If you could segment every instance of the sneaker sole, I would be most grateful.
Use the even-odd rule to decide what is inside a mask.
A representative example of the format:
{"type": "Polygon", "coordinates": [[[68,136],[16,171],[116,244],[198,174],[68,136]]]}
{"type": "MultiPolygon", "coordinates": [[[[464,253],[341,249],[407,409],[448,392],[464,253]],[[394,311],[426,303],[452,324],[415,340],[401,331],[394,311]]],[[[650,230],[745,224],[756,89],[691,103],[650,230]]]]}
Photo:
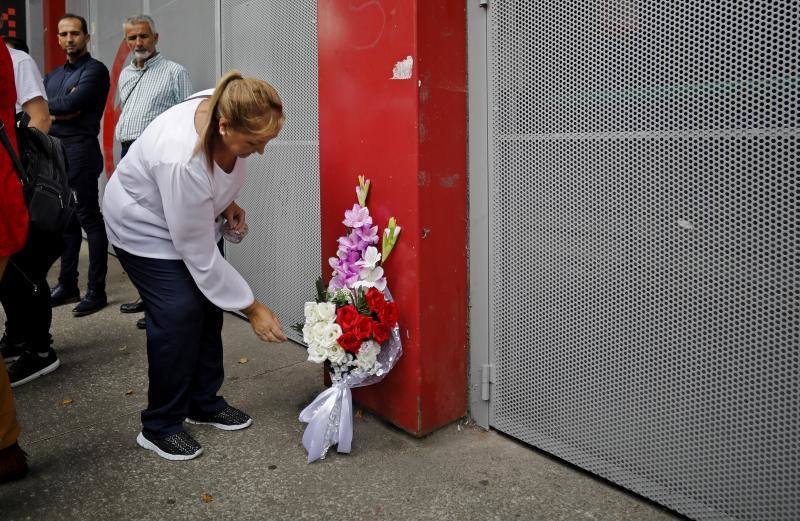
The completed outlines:
{"type": "Polygon", "coordinates": [[[138,435],[136,440],[138,445],[145,449],[153,451],[161,457],[171,461],[184,461],[194,459],[203,453],[203,449],[202,447],[194,453],[190,455],[176,455],[165,452],[144,437],[141,431],[138,435]]]}
{"type": "Polygon", "coordinates": [[[212,422],[205,422],[191,419],[187,418],[185,421],[190,424],[201,425],[209,425],[214,427],[218,429],[229,431],[240,430],[249,427],[252,423],[252,418],[248,419],[248,421],[242,424],[232,425],[228,425],[212,422]]]}
{"type": "Polygon", "coordinates": [[[19,386],[30,382],[40,377],[48,374],[56,370],[60,365],[60,359],[56,359],[53,363],[46,367],[30,375],[25,378],[15,382],[11,382],[11,387],[14,388],[19,386]]]}

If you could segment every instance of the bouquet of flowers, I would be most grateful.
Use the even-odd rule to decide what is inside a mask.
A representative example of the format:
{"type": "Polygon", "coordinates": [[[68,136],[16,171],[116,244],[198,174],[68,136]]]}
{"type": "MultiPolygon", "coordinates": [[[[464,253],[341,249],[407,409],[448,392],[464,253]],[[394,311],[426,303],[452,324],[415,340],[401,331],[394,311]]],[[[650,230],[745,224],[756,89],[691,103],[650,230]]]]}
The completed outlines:
{"type": "Polygon", "coordinates": [[[317,296],[315,302],[306,302],[304,310],[305,323],[293,326],[302,335],[307,347],[309,362],[328,363],[332,386],[323,392],[300,413],[300,420],[308,424],[303,437],[303,443],[308,453],[308,463],[324,458],[329,448],[335,444],[339,453],[350,453],[352,438],[352,388],[378,383],[392,368],[402,353],[402,349],[397,322],[397,307],[390,294],[382,266],[389,256],[401,230],[392,216],[382,234],[381,251],[376,247],[379,241],[378,226],[374,226],[366,202],[371,182],[359,175],[359,184],[356,188],[358,203],[345,212],[344,224],[348,232],[338,239],[337,255],[328,260],[333,270],[332,277],[326,288],[321,278],[317,280],[317,296]]]}

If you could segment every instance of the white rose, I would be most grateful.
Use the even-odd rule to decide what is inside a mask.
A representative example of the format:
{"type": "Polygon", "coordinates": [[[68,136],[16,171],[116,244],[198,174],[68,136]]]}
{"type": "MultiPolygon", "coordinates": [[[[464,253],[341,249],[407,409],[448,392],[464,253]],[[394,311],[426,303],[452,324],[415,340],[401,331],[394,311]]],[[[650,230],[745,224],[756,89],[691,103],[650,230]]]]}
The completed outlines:
{"type": "Polygon", "coordinates": [[[320,320],[319,314],[317,312],[317,303],[313,302],[306,302],[304,306],[304,312],[305,320],[306,324],[313,324],[320,320]]]}
{"type": "Polygon", "coordinates": [[[303,338],[304,343],[308,345],[312,343],[313,341],[312,325],[307,322],[302,328],[303,338]]]}
{"type": "Polygon", "coordinates": [[[339,365],[346,360],[346,353],[342,347],[338,344],[334,343],[333,345],[328,348],[327,355],[327,359],[333,364],[339,365]]]}
{"type": "Polygon", "coordinates": [[[313,341],[314,341],[320,344],[325,345],[324,341],[325,335],[324,335],[327,324],[323,322],[316,322],[311,329],[311,334],[313,341]]]}
{"type": "Polygon", "coordinates": [[[324,329],[323,335],[323,339],[322,344],[327,347],[329,347],[336,343],[336,341],[342,334],[342,329],[338,324],[334,323],[332,324],[327,324],[324,329]]]}
{"type": "Polygon", "coordinates": [[[317,343],[311,343],[307,349],[308,355],[308,361],[316,363],[321,363],[325,361],[328,354],[325,348],[317,343]]]}
{"type": "Polygon", "coordinates": [[[318,303],[316,308],[316,312],[319,319],[327,323],[330,323],[334,321],[336,313],[336,308],[335,304],[328,302],[318,303]]]}

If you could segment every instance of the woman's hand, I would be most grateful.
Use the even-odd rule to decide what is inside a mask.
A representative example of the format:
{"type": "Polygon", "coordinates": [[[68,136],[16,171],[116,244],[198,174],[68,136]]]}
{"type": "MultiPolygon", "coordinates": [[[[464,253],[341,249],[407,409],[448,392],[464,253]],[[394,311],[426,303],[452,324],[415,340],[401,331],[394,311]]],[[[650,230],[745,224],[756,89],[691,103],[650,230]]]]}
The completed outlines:
{"type": "Polygon", "coordinates": [[[245,223],[245,210],[243,209],[234,201],[223,211],[222,215],[227,221],[227,226],[235,231],[240,232],[244,229],[245,223]]]}
{"type": "Polygon", "coordinates": [[[241,311],[247,316],[254,332],[260,340],[268,342],[282,342],[287,340],[279,320],[271,310],[256,299],[251,305],[241,311]]]}

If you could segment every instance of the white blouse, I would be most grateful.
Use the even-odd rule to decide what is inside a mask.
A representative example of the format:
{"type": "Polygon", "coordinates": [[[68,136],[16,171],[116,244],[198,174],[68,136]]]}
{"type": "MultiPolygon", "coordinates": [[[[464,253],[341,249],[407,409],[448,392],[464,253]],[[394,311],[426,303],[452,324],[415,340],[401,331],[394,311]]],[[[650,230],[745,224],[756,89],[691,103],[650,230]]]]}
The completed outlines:
{"type": "Polygon", "coordinates": [[[244,309],[254,302],[253,293],[246,281],[223,257],[216,246],[222,235],[223,220],[219,215],[234,201],[245,181],[245,161],[238,157],[232,173],[226,173],[215,164],[211,173],[204,153],[193,155],[198,138],[194,123],[195,111],[203,98],[198,96],[211,96],[213,89],[199,93],[159,115],[132,145],[106,186],[103,202],[103,213],[109,241],[115,246],[140,257],[183,260],[198,287],[211,302],[222,309],[233,311],[244,309]]]}

